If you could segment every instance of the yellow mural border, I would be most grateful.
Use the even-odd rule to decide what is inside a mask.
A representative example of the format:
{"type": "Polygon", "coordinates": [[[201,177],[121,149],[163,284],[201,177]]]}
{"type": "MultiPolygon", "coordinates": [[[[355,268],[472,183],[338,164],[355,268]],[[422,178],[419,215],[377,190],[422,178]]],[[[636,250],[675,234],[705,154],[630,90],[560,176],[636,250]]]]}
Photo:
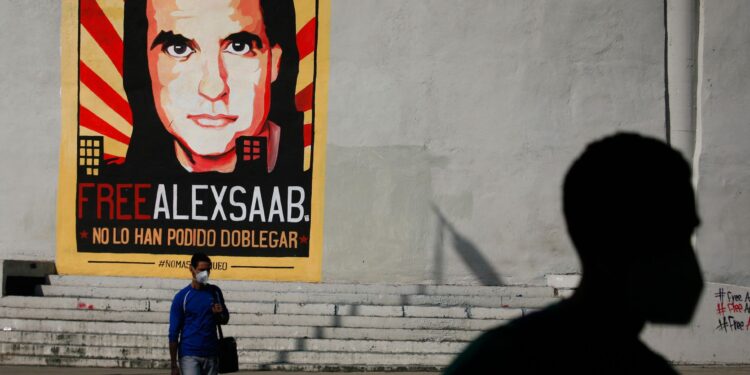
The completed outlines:
{"type": "MultiPolygon", "coordinates": [[[[158,264],[161,260],[189,260],[189,255],[125,253],[82,253],[77,252],[75,211],[77,145],[78,71],[78,0],[63,0],[61,6],[61,119],[62,123],[57,207],[56,250],[56,265],[58,273],[62,275],[129,276],[177,278],[189,277],[188,271],[181,268],[160,268],[158,264]]],[[[230,265],[227,270],[214,269],[212,279],[250,280],[293,281],[320,282],[322,269],[325,164],[328,102],[329,46],[330,18],[330,0],[318,0],[317,24],[318,28],[317,34],[315,96],[315,129],[313,147],[313,167],[311,213],[310,250],[308,258],[284,257],[285,258],[212,256],[212,261],[216,263],[225,262],[230,265]],[[290,268],[231,268],[232,265],[251,265],[255,267],[294,267],[290,268]]]]}

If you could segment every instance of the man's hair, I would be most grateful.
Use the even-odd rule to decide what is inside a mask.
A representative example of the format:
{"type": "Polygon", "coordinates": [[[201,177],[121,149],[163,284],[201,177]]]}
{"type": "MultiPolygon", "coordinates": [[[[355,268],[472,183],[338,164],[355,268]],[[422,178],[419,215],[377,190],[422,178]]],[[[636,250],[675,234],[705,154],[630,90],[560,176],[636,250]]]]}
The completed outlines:
{"type": "MultiPolygon", "coordinates": [[[[133,116],[133,130],[126,158],[126,166],[139,175],[155,174],[159,176],[166,171],[182,171],[174,155],[173,138],[164,128],[157,113],[151,87],[151,81],[148,68],[148,49],[147,42],[148,20],[146,14],[147,0],[125,0],[124,12],[123,61],[123,84],[133,116]]],[[[293,0],[260,0],[260,5],[268,38],[271,46],[277,44],[283,49],[277,77],[271,85],[270,97],[271,101],[267,119],[277,124],[283,129],[279,147],[279,156],[275,170],[289,170],[292,166],[301,170],[303,149],[302,124],[302,114],[296,110],[295,97],[296,84],[299,68],[299,54],[296,43],[295,10],[293,0]]]]}
{"type": "Polygon", "coordinates": [[[202,253],[196,253],[192,256],[191,261],[191,265],[193,269],[197,268],[198,264],[201,262],[207,262],[211,265],[211,261],[210,259],[206,254],[202,253]]]}
{"type": "MultiPolygon", "coordinates": [[[[611,261],[622,255],[603,247],[618,246],[637,238],[688,225],[698,224],[693,207],[687,207],[693,197],[690,182],[690,168],[681,154],[660,140],[631,133],[619,133],[591,143],[572,165],[565,178],[563,189],[563,209],[569,232],[584,266],[589,260],[611,261]],[[686,222],[675,222],[674,217],[680,218],[686,222]]],[[[640,250],[632,247],[631,252],[640,250]]]]}

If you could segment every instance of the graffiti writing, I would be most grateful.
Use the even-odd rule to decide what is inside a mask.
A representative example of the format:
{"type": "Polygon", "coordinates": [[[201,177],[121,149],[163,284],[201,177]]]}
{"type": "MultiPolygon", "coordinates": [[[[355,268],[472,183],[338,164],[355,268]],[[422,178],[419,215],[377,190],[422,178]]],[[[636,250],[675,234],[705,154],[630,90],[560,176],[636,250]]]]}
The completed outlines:
{"type": "Polygon", "coordinates": [[[735,332],[746,332],[750,331],[750,292],[740,293],[734,293],[728,289],[720,288],[714,294],[716,305],[715,311],[718,316],[718,324],[715,329],[726,333],[735,332]]]}

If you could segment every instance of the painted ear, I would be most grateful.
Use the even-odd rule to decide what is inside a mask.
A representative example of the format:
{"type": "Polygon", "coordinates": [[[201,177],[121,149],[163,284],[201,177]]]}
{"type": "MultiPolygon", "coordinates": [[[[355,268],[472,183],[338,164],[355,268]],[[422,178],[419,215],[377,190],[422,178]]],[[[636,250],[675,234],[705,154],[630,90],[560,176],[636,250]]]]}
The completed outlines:
{"type": "Polygon", "coordinates": [[[279,71],[280,67],[280,63],[281,57],[283,52],[280,46],[277,44],[270,49],[271,61],[271,82],[274,82],[277,78],[279,71]]]}

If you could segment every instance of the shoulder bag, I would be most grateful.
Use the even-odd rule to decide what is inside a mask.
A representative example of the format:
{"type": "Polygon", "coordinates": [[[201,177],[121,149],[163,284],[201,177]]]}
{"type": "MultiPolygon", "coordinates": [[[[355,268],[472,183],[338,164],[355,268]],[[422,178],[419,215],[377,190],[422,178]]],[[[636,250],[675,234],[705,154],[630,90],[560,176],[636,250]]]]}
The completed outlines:
{"type": "MultiPolygon", "coordinates": [[[[219,373],[232,373],[238,371],[238,358],[236,341],[234,337],[224,337],[220,324],[217,323],[218,335],[219,335],[218,348],[219,373]]],[[[216,293],[218,303],[222,303],[217,292],[216,293]]]]}

